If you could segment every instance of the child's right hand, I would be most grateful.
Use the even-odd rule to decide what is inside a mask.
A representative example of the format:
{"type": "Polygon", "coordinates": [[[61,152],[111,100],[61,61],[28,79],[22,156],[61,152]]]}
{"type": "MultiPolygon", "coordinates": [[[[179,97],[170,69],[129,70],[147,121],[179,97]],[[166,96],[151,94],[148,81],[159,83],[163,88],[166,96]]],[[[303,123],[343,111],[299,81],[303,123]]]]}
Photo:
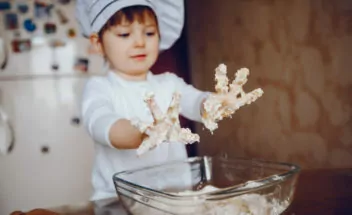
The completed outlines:
{"type": "Polygon", "coordinates": [[[186,144],[190,144],[199,141],[199,137],[197,134],[193,134],[189,129],[181,128],[179,120],[179,106],[180,96],[178,93],[174,93],[171,103],[166,113],[162,113],[159,107],[156,103],[153,94],[148,94],[145,100],[150,110],[154,120],[153,124],[144,123],[136,120],[132,121],[132,125],[138,128],[142,134],[145,134],[145,138],[140,146],[137,150],[137,155],[141,155],[150,150],[154,148],[163,142],[180,142],[186,144]]]}

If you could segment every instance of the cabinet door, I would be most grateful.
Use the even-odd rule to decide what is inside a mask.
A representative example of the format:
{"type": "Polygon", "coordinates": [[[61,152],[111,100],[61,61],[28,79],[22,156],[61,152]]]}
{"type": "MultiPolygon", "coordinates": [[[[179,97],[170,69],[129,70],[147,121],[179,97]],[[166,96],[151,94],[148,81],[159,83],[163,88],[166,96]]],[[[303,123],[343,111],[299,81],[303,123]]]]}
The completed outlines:
{"type": "Polygon", "coordinates": [[[90,177],[93,158],[93,142],[83,127],[80,123],[79,112],[80,95],[86,79],[82,78],[67,78],[43,78],[20,80],[0,80],[0,104],[7,114],[14,129],[15,139],[15,144],[11,153],[0,157],[0,214],[7,214],[11,211],[19,209],[24,210],[41,207],[50,207],[69,203],[89,200],[91,189],[90,177]]]}

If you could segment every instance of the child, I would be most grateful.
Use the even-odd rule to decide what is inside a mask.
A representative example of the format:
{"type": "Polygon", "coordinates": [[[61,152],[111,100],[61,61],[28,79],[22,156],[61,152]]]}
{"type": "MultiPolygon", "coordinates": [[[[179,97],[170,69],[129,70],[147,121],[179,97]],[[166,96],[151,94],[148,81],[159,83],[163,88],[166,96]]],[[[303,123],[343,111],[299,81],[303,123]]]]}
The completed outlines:
{"type": "MultiPolygon", "coordinates": [[[[181,96],[180,105],[182,115],[191,120],[201,122],[202,104],[207,97],[208,93],[200,91],[187,84],[180,78],[173,74],[169,73],[154,75],[149,70],[156,61],[160,50],[164,50],[170,47],[178,38],[182,30],[184,15],[183,0],[77,0],[77,18],[85,36],[90,37],[91,43],[97,52],[103,56],[109,64],[110,68],[106,77],[94,77],[87,82],[83,95],[82,108],[83,121],[89,133],[96,143],[95,147],[96,155],[92,176],[94,192],[92,200],[112,197],[116,195],[112,179],[113,174],[122,171],[188,157],[183,143],[163,143],[141,156],[136,156],[136,150],[141,144],[146,134],[141,133],[132,123],[132,119],[137,119],[143,122],[153,122],[153,117],[144,100],[145,94],[152,91],[155,95],[152,101],[165,113],[169,106],[175,92],[179,92],[181,96]]],[[[222,103],[223,97],[219,98],[222,103]]]]}

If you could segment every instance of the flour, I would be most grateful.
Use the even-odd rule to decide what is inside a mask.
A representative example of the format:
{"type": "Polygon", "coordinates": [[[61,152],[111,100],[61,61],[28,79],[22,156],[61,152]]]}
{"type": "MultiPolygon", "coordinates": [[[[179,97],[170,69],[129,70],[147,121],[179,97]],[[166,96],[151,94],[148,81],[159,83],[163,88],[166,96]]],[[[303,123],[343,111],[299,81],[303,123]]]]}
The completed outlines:
{"type": "Polygon", "coordinates": [[[273,178],[275,180],[282,180],[284,178],[282,177],[277,175],[273,175],[272,179],[273,178]]]}
{"type": "MultiPolygon", "coordinates": [[[[195,215],[261,215],[279,215],[288,207],[289,203],[287,202],[280,203],[276,200],[269,201],[267,196],[252,193],[254,194],[246,194],[227,199],[214,201],[209,201],[205,200],[204,202],[196,201],[194,205],[189,201],[183,206],[176,205],[175,201],[170,201],[170,205],[164,205],[163,207],[165,211],[170,211],[174,214],[195,215]]],[[[170,213],[159,211],[149,207],[138,203],[130,208],[130,212],[134,215],[169,215],[170,213]]],[[[215,191],[219,189],[212,186],[205,186],[202,190],[194,191],[188,191],[173,193],[174,194],[185,196],[195,196],[215,191]]],[[[162,200],[167,204],[169,203],[164,199],[162,200]]],[[[256,183],[256,182],[252,183],[249,183],[250,186],[256,183]]]]}
{"type": "Polygon", "coordinates": [[[245,188],[252,188],[257,187],[263,184],[258,182],[253,181],[250,181],[246,182],[246,183],[244,187],[245,188]]]}

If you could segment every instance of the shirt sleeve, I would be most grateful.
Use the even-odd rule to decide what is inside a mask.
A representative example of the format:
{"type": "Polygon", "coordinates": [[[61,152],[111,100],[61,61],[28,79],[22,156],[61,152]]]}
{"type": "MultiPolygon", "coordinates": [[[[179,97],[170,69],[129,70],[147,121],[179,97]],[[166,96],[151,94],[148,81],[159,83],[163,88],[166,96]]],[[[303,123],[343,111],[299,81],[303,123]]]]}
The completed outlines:
{"type": "Polygon", "coordinates": [[[181,109],[181,115],[191,120],[201,122],[201,106],[203,101],[209,94],[209,92],[200,91],[191,85],[186,83],[183,79],[174,74],[170,73],[169,74],[173,80],[176,84],[177,89],[181,95],[180,107],[181,109]]]}
{"type": "Polygon", "coordinates": [[[109,137],[109,132],[112,125],[118,120],[122,118],[122,117],[118,115],[114,109],[112,101],[112,94],[110,89],[110,85],[105,82],[103,78],[93,78],[88,81],[84,89],[82,100],[81,108],[81,112],[83,120],[83,123],[90,136],[92,137],[94,141],[99,143],[113,147],[111,144],[109,137]]]}

